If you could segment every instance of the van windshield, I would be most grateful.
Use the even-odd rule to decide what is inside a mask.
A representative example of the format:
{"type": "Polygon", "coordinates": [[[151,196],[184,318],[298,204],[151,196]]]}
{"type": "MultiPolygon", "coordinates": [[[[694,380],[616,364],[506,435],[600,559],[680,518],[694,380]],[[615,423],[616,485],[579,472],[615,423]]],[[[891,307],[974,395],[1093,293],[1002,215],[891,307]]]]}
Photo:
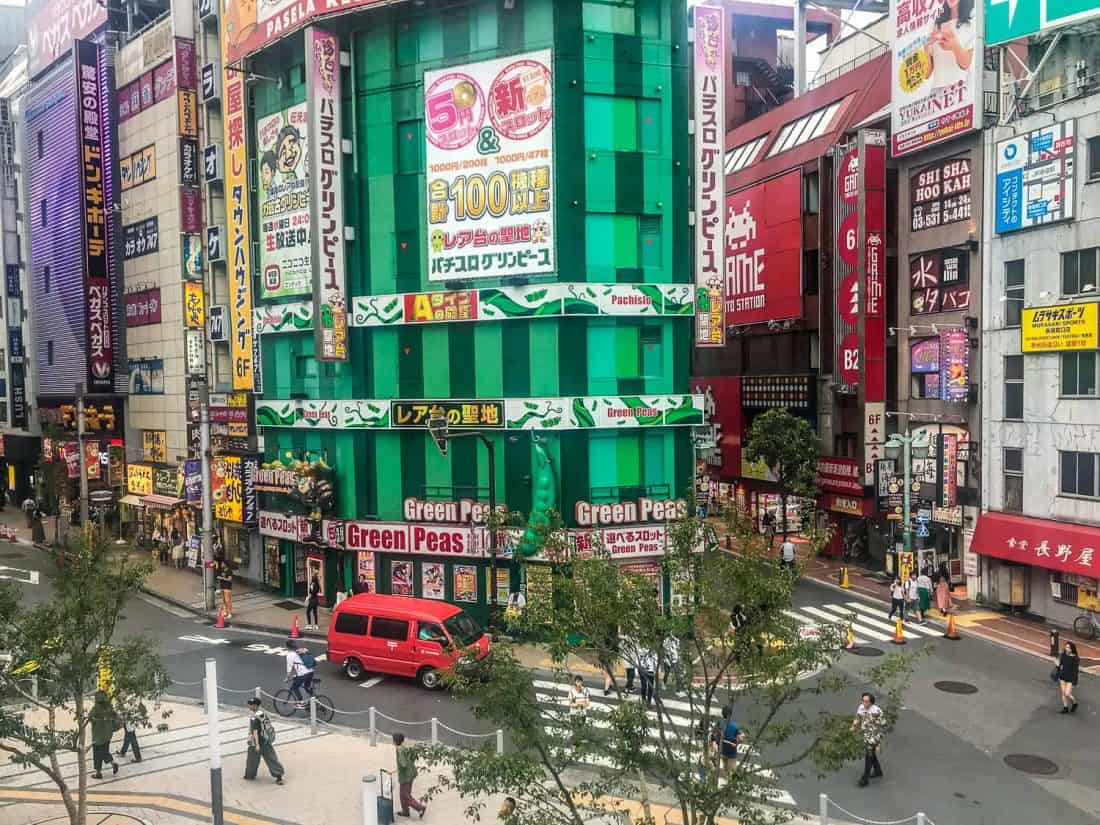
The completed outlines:
{"type": "Polygon", "coordinates": [[[475,643],[484,635],[481,628],[466,612],[460,612],[442,622],[453,639],[462,646],[467,646],[475,643]]]}

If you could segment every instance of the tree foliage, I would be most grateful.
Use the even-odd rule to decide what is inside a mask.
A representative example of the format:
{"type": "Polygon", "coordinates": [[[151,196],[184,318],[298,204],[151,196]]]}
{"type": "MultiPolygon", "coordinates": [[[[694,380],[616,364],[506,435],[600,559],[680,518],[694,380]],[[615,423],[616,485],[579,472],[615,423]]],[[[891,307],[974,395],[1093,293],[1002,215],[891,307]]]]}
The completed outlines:
{"type": "Polygon", "coordinates": [[[844,629],[828,626],[807,634],[784,611],[791,605],[792,577],[775,566],[766,543],[740,514],[730,512],[724,525],[734,536],[737,555],[712,546],[699,552],[707,526],[693,517],[669,525],[669,546],[661,567],[672,584],[672,603],[666,606],[651,579],[626,571],[597,549],[587,558],[566,557],[557,547],[551,601],[532,600],[512,630],[539,637],[554,665],[553,680],[565,686],[570,680],[569,662],[579,656],[610,674],[618,703],[593,705],[585,714],[570,714],[562,694],[531,687],[534,679],[547,679],[524,668],[509,644],[495,643],[491,658],[459,668],[448,680],[452,691],[470,700],[477,716],[504,730],[510,742],[506,754],[422,746],[421,757],[450,770],[440,787],[454,787],[470,802],[465,814],[471,820],[483,813],[485,795],[511,795],[519,806],[507,821],[515,825],[586,825],[600,815],[621,809],[621,800],[642,800],[642,813],[625,814],[637,823],[650,821],[649,800],[660,800],[679,810],[683,823],[704,825],[731,814],[747,825],[783,820],[789,813],[768,803],[775,794],[774,771],[795,768],[825,773],[862,754],[862,745],[850,725],[859,690],[873,684],[887,709],[900,707],[900,692],[910,669],[910,657],[896,656],[854,678],[830,668],[841,654],[844,629]],[[659,689],[651,711],[625,693],[619,662],[639,667],[640,651],[654,651],[659,673],[669,670],[669,688],[677,693],[673,710],[659,689]],[[712,738],[726,705],[749,739],[749,755],[726,777],[721,777],[712,738]],[[731,610],[737,605],[739,630],[731,627],[731,610]],[[842,699],[838,712],[826,709],[842,699]]]}
{"type": "Polygon", "coordinates": [[[788,533],[787,518],[787,498],[789,494],[807,497],[815,495],[817,465],[820,452],[818,440],[807,420],[792,415],[784,408],[773,408],[755,418],[747,435],[744,448],[745,455],[751,462],[762,461],[774,473],[781,490],[782,510],[782,527],[784,535],[788,533]]]}
{"type": "Polygon", "coordinates": [[[141,636],[115,637],[127,601],[138,591],[149,572],[148,565],[131,563],[125,555],[113,556],[106,541],[97,541],[57,557],[59,569],[46,600],[30,605],[19,589],[4,581],[0,587],[0,624],[4,629],[0,642],[6,661],[0,664],[0,696],[7,697],[0,707],[0,753],[16,764],[34,767],[46,775],[59,789],[72,825],[85,825],[92,694],[104,681],[120,715],[139,725],[148,721],[143,701],[158,699],[168,684],[166,673],[150,641],[141,636]],[[74,755],[77,768],[76,782],[70,774],[74,755]]]}

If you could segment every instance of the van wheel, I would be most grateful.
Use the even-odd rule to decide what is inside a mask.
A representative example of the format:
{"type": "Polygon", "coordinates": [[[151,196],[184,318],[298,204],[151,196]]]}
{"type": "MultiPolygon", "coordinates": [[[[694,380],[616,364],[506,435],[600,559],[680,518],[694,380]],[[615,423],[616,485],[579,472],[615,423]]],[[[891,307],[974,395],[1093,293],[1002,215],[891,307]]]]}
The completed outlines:
{"type": "Polygon", "coordinates": [[[347,677],[353,680],[359,680],[363,678],[365,672],[362,664],[358,659],[350,658],[344,662],[344,671],[347,677]]]}
{"type": "Polygon", "coordinates": [[[440,672],[434,668],[426,667],[420,670],[418,674],[418,681],[423,688],[430,690],[439,690],[442,686],[442,680],[440,672]]]}

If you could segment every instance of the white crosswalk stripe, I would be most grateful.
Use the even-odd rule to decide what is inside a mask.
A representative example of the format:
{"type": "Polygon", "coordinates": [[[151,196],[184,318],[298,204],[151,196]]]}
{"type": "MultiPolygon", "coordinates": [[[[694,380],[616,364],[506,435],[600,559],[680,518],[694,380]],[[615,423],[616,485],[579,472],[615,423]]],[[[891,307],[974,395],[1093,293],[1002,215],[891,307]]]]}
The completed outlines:
{"type": "MultiPolygon", "coordinates": [[[[135,763],[115,755],[122,743],[121,731],[116,735],[112,743],[112,754],[121,767],[118,775],[113,775],[109,766],[105,766],[104,780],[92,780],[92,787],[169,769],[208,762],[209,756],[207,742],[207,726],[205,722],[160,732],[137,733],[143,761],[135,763]]],[[[219,720],[219,727],[222,758],[244,755],[248,746],[249,716],[241,714],[223,712],[219,720]]],[[[8,763],[0,766],[0,786],[28,788],[54,785],[38,770],[8,763]]],[[[309,725],[284,721],[275,714],[269,713],[276,730],[275,748],[310,737],[309,725]]],[[[69,752],[59,755],[61,773],[67,780],[78,777],[77,755],[69,752]]],[[[239,767],[243,774],[243,758],[239,767]]],[[[92,770],[89,757],[89,777],[92,770]]]]}
{"type": "MultiPolygon", "coordinates": [[[[866,645],[872,642],[890,642],[894,637],[895,621],[889,617],[888,610],[859,602],[850,602],[843,604],[834,603],[815,606],[810,605],[796,606],[783,612],[806,627],[829,624],[838,625],[843,631],[850,624],[857,645],[866,645]]],[[[939,637],[940,631],[911,622],[903,624],[905,635],[911,637],[939,637]]]]}
{"type": "MultiPolygon", "coordinates": [[[[556,739],[566,739],[572,734],[562,723],[568,715],[568,695],[571,685],[545,680],[532,680],[536,691],[536,700],[542,707],[545,732],[556,739]]],[[[685,757],[698,758],[698,753],[692,749],[694,742],[690,703],[680,700],[664,699],[662,694],[662,703],[667,707],[662,717],[667,728],[671,728],[670,745],[675,751],[680,746],[687,748],[685,757]],[[681,710],[690,716],[669,713],[669,710],[681,710]]],[[[597,730],[610,730],[613,726],[607,716],[620,700],[614,695],[604,697],[601,690],[589,685],[590,703],[586,718],[590,725],[597,730]]],[[[777,777],[773,771],[747,759],[751,754],[750,745],[742,744],[738,746],[740,770],[751,770],[767,783],[777,783],[777,777]]],[[[774,786],[761,788],[771,803],[777,805],[796,806],[795,800],[787,790],[774,786]]],[[[580,761],[595,767],[616,768],[614,760],[602,754],[590,753],[580,761]]],[[[651,734],[656,736],[657,712],[651,709],[646,713],[651,722],[651,734]]],[[[652,753],[658,750],[659,744],[655,741],[642,745],[643,751],[652,753]]],[[[635,702],[641,701],[635,695],[627,695],[622,701],[635,702]]],[[[702,707],[696,706],[694,718],[702,717],[702,707]]],[[[717,716],[718,708],[711,706],[711,716],[717,716]]]]}
{"type": "MultiPolygon", "coordinates": [[[[864,603],[852,601],[847,603],[847,607],[851,608],[862,614],[875,617],[884,618],[888,616],[888,611],[874,608],[864,603]]],[[[906,631],[921,635],[928,637],[937,637],[942,635],[940,631],[909,622],[905,626],[906,631]]]]}
{"type": "MultiPolygon", "coordinates": [[[[852,624],[853,633],[864,636],[876,641],[888,641],[892,640],[892,635],[881,628],[874,622],[861,622],[857,621],[858,614],[854,614],[850,609],[846,610],[835,605],[828,605],[823,609],[805,605],[802,610],[830,623],[839,623],[842,627],[849,623],[852,624]]],[[[861,643],[857,637],[857,644],[861,643]]]]}

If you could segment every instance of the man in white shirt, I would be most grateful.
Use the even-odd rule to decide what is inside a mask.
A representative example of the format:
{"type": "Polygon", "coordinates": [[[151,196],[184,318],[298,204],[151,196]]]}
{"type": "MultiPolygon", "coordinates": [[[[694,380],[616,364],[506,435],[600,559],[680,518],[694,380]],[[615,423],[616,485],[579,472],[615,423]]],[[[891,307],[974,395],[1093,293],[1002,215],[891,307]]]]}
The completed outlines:
{"type": "Polygon", "coordinates": [[[299,708],[304,707],[301,690],[303,686],[312,694],[312,682],[314,675],[314,669],[306,664],[292,639],[287,641],[286,669],[287,679],[290,683],[289,692],[295,699],[299,708]]]}
{"type": "Polygon", "coordinates": [[[780,550],[782,565],[788,569],[793,570],[796,558],[795,546],[789,537],[784,537],[780,550]]]}

